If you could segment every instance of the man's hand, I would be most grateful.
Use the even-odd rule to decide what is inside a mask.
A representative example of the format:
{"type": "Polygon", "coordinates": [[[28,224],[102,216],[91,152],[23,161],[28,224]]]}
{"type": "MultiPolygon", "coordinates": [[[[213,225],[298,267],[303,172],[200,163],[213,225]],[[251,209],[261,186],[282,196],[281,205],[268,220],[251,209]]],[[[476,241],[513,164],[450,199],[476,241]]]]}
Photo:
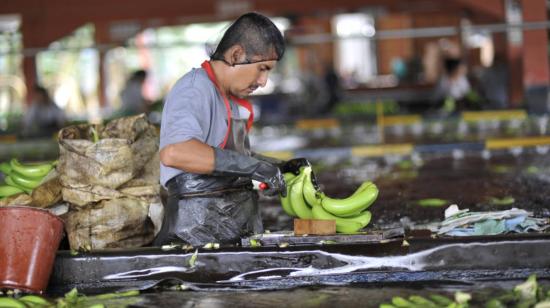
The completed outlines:
{"type": "Polygon", "coordinates": [[[280,193],[286,197],[286,184],[283,176],[279,168],[274,164],[254,158],[250,156],[244,155],[232,150],[226,150],[218,148],[214,148],[215,160],[215,166],[212,174],[218,176],[234,176],[247,177],[260,182],[266,183],[269,187],[263,192],[269,195],[275,195],[276,193],[280,193]]]}
{"type": "Polygon", "coordinates": [[[286,184],[283,176],[279,168],[276,166],[266,162],[261,162],[253,173],[252,178],[253,179],[267,184],[267,189],[263,190],[263,193],[269,196],[275,195],[279,192],[283,197],[286,196],[286,184]]]}

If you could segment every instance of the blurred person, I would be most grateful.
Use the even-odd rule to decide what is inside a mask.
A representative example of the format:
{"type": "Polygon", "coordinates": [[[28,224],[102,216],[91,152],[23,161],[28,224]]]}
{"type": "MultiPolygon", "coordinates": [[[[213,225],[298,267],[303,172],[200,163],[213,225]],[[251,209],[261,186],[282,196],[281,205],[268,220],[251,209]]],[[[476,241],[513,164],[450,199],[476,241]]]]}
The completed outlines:
{"type": "Polygon", "coordinates": [[[143,95],[143,86],[147,77],[147,72],[144,70],[136,70],[130,77],[127,81],[123,89],[120,94],[120,98],[122,103],[120,113],[124,116],[129,115],[133,115],[147,112],[150,102],[143,95]]]}
{"type": "Polygon", "coordinates": [[[330,113],[340,101],[342,97],[342,82],[340,77],[334,68],[332,64],[325,65],[324,77],[323,75],[324,86],[326,87],[327,95],[327,100],[326,104],[321,112],[324,113],[330,113]]]}
{"type": "Polygon", "coordinates": [[[64,111],[56,105],[54,101],[51,98],[46,88],[36,85],[33,89],[32,101],[23,118],[23,122],[22,137],[50,137],[65,125],[66,119],[64,111]]]}
{"type": "Polygon", "coordinates": [[[500,53],[496,53],[494,57],[493,62],[488,68],[481,70],[478,82],[481,94],[486,102],[486,109],[504,109],[508,104],[508,69],[504,55],[500,53]]]}
{"type": "Polygon", "coordinates": [[[432,100],[439,104],[443,102],[442,112],[451,113],[457,109],[457,104],[461,107],[466,99],[471,90],[471,86],[468,80],[466,67],[460,58],[452,57],[445,57],[443,60],[443,73],[436,85],[433,93],[432,100]]]}
{"type": "Polygon", "coordinates": [[[252,180],[267,184],[265,195],[286,194],[286,185],[280,167],[281,162],[250,152],[248,134],[253,121],[252,105],[245,99],[258,88],[266,85],[269,73],[283,56],[285,49],[283,36],[270,19],[257,13],[248,13],[239,17],[226,31],[209,61],[204,61],[200,68],[194,68],[177,81],[167,96],[162,115],[160,138],[160,183],[168,192],[163,225],[155,240],[154,245],[181,242],[196,246],[208,243],[237,243],[242,236],[264,232],[258,205],[258,193],[252,189],[252,180]],[[243,118],[240,113],[239,105],[249,110],[249,118],[243,118]]]}

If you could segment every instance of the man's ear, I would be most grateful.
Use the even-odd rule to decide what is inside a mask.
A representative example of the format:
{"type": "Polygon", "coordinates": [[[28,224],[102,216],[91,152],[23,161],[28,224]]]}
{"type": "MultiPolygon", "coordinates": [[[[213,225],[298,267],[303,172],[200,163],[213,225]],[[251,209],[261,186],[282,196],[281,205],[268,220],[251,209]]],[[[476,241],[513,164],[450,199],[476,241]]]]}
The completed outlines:
{"type": "Polygon", "coordinates": [[[245,53],[243,47],[240,45],[235,45],[231,47],[228,49],[229,61],[233,67],[235,64],[243,62],[245,58],[245,53]]]}

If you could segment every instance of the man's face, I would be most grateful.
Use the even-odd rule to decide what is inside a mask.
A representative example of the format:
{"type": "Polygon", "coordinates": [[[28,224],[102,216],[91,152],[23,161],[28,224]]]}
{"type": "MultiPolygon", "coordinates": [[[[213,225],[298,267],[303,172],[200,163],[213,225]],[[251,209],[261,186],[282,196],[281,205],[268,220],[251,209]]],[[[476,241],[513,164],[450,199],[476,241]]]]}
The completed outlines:
{"type": "Polygon", "coordinates": [[[259,87],[264,87],[267,82],[269,73],[276,65],[277,61],[273,60],[262,61],[260,62],[254,62],[262,59],[260,59],[253,57],[249,60],[255,63],[235,65],[231,70],[231,78],[229,86],[229,90],[231,95],[241,98],[245,98],[251,94],[259,87]]]}

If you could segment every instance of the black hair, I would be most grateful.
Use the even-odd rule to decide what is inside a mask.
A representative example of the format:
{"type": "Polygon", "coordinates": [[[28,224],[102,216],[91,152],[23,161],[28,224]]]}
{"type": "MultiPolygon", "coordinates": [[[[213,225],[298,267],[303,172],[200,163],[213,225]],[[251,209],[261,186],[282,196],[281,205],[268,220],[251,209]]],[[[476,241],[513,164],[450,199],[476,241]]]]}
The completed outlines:
{"type": "Polygon", "coordinates": [[[460,65],[462,61],[458,58],[445,58],[444,61],[444,67],[445,71],[449,74],[452,74],[456,72],[460,65]]]}
{"type": "Polygon", "coordinates": [[[236,45],[240,45],[244,50],[247,58],[247,62],[241,64],[251,63],[250,57],[255,56],[263,57],[261,61],[271,60],[278,60],[282,59],[285,49],[285,45],[283,37],[279,30],[271,20],[263,15],[252,12],[240,16],[225,32],[216,49],[211,56],[211,60],[220,60],[226,62],[224,58],[224,53],[230,48],[236,45]],[[272,58],[273,52],[277,57],[274,59],[272,58]]]}
{"type": "Polygon", "coordinates": [[[131,74],[130,79],[135,80],[145,80],[146,76],[147,78],[147,72],[145,70],[141,70],[141,69],[132,73],[132,76],[131,74]]]}

